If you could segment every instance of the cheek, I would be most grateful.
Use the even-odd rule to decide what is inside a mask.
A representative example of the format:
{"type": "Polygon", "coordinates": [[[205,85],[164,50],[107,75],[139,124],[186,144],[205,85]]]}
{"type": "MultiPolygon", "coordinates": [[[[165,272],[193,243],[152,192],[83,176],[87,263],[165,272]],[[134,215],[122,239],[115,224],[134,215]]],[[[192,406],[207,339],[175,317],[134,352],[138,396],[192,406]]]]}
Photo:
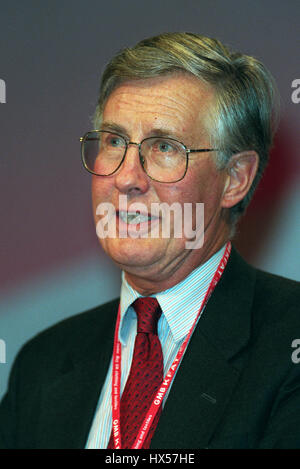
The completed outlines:
{"type": "Polygon", "coordinates": [[[206,169],[206,171],[200,171],[192,173],[187,178],[184,185],[179,185],[171,192],[173,198],[182,203],[204,203],[204,207],[206,211],[216,210],[221,200],[223,188],[222,176],[216,170],[206,169]]]}
{"type": "Polygon", "coordinates": [[[94,176],[92,176],[92,180],[91,189],[92,198],[93,208],[95,208],[96,201],[98,200],[99,196],[99,185],[96,180],[96,177],[94,176]]]}
{"type": "Polygon", "coordinates": [[[102,182],[102,178],[100,178],[96,176],[92,176],[91,192],[92,198],[92,205],[93,215],[96,222],[97,217],[96,214],[96,210],[99,204],[107,201],[107,197],[105,195],[108,191],[106,187],[106,184],[102,182]]]}
{"type": "Polygon", "coordinates": [[[183,180],[173,184],[165,188],[163,188],[158,192],[160,200],[163,200],[169,203],[177,202],[181,203],[194,202],[201,202],[204,194],[206,190],[205,178],[204,178],[197,174],[187,174],[183,180]]]}
{"type": "Polygon", "coordinates": [[[110,178],[108,177],[101,177],[92,175],[92,182],[91,187],[92,197],[93,201],[98,201],[98,203],[102,201],[102,200],[105,201],[110,193],[110,189],[112,184],[110,178]]]}

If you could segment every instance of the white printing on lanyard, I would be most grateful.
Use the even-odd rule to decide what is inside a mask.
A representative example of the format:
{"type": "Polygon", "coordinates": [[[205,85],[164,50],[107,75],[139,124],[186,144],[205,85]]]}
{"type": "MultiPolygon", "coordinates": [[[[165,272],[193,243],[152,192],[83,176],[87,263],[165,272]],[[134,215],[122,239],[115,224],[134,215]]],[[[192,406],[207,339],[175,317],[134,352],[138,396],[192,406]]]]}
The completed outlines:
{"type": "MultiPolygon", "coordinates": [[[[152,423],[165,395],[169,388],[186,349],[189,341],[197,323],[197,321],[201,313],[223,273],[231,251],[231,244],[229,241],[226,246],[225,251],[207,291],[196,318],[186,338],[180,348],[162,383],[151,404],[147,414],[140,428],[132,449],[141,449],[149,431],[152,423]]],[[[112,381],[112,426],[115,449],[121,449],[120,413],[120,392],[121,370],[121,344],[119,340],[120,312],[120,305],[119,307],[115,331],[113,358],[112,381]]]]}

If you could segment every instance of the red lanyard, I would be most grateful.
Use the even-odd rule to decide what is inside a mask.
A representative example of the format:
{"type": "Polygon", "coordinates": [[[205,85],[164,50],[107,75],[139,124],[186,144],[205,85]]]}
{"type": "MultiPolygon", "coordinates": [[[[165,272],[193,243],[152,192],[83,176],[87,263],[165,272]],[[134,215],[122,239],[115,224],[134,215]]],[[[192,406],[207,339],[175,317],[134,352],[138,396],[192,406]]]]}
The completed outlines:
{"type": "MultiPolygon", "coordinates": [[[[213,291],[222,275],[231,252],[231,243],[228,241],[225,251],[212,280],[209,286],[198,313],[190,330],[183,343],[180,347],[175,359],[167,372],[162,384],[156,395],[140,428],[132,449],[141,449],[157,412],[170,386],[187,346],[199,318],[213,291]]],[[[112,425],[115,449],[121,449],[120,414],[120,393],[121,371],[121,344],[119,340],[120,310],[120,305],[119,307],[115,331],[113,357],[112,382],[112,425]]]]}

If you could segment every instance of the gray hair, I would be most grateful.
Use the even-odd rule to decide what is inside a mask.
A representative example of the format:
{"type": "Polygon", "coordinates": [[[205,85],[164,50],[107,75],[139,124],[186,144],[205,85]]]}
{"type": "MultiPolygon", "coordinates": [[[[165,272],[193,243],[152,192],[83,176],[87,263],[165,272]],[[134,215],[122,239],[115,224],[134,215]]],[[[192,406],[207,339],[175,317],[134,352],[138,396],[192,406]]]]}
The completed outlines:
{"type": "Polygon", "coordinates": [[[270,73],[261,62],[255,58],[236,52],[232,52],[218,40],[191,33],[165,33],[143,40],[133,47],[123,49],[107,64],[102,77],[98,102],[94,118],[95,129],[99,127],[104,106],[109,96],[116,87],[127,80],[145,79],[177,72],[190,73],[202,82],[209,84],[215,90],[215,102],[211,110],[209,118],[212,147],[219,150],[216,154],[216,165],[219,170],[226,168],[232,155],[243,151],[254,150],[259,156],[259,166],[256,176],[248,193],[243,200],[230,209],[230,223],[232,228],[249,203],[267,164],[278,121],[279,101],[275,83],[270,73]]]}

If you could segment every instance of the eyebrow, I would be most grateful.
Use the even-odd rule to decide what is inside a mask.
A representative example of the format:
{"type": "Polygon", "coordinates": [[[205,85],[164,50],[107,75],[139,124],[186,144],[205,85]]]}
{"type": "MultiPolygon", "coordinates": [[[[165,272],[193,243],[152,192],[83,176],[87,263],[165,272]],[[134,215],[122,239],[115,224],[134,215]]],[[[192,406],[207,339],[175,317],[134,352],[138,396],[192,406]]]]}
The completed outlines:
{"type": "MultiPolygon", "coordinates": [[[[167,128],[155,127],[151,129],[152,130],[148,133],[148,137],[155,136],[169,137],[178,140],[182,139],[182,135],[181,137],[177,134],[169,129],[167,128]]],[[[128,133],[124,127],[120,125],[110,121],[106,121],[101,123],[101,130],[106,130],[116,132],[128,137],[129,139],[129,135],[128,133]]]]}
{"type": "Polygon", "coordinates": [[[112,131],[126,135],[127,135],[125,128],[115,123],[108,121],[106,121],[101,123],[100,130],[105,130],[112,131]]]}

